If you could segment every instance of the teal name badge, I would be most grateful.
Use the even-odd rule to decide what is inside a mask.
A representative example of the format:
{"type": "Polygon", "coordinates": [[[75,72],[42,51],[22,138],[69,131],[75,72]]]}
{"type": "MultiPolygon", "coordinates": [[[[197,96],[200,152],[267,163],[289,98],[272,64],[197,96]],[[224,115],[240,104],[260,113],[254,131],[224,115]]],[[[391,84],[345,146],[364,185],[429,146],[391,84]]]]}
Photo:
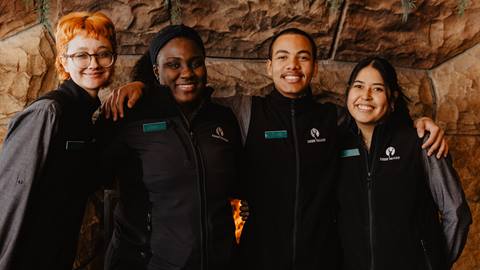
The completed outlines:
{"type": "Polygon", "coordinates": [[[288,136],[288,134],[286,130],[278,130],[276,131],[265,131],[264,135],[265,139],[280,139],[287,138],[288,136]]]}
{"type": "Polygon", "coordinates": [[[346,149],[341,151],[340,153],[340,157],[343,158],[348,157],[359,156],[360,154],[359,149],[357,148],[353,149],[346,149]]]}
{"type": "Polygon", "coordinates": [[[167,123],[166,121],[162,121],[162,122],[149,123],[143,124],[143,132],[146,133],[150,133],[154,132],[165,131],[167,128],[167,123]]]}
{"type": "Polygon", "coordinates": [[[84,141],[66,141],[66,146],[65,144],[66,150],[71,151],[80,150],[86,147],[86,142],[84,141]]]}

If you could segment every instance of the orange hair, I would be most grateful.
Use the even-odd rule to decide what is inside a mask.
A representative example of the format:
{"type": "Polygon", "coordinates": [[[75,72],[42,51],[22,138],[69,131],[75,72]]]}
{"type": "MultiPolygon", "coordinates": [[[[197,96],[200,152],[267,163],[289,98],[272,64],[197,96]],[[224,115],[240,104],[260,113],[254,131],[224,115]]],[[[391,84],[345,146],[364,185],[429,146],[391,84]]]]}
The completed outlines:
{"type": "Polygon", "coordinates": [[[116,53],[116,34],[114,24],[107,16],[100,12],[90,13],[92,12],[72,12],[60,18],[55,36],[57,53],[55,64],[59,76],[62,81],[70,78],[70,75],[65,70],[62,64],[62,57],[66,53],[68,44],[77,34],[83,34],[89,37],[98,39],[99,37],[103,37],[110,41],[114,53],[116,53]]]}

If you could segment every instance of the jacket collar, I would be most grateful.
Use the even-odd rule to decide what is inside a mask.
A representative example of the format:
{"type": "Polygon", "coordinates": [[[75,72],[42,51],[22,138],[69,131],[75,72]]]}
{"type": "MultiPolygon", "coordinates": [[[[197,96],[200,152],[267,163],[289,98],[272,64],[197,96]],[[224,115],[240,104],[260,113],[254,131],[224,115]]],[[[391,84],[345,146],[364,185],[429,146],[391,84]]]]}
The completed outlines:
{"type": "Polygon", "coordinates": [[[283,96],[278,90],[273,87],[273,91],[266,97],[269,102],[273,106],[278,109],[282,111],[289,111],[293,108],[297,114],[309,110],[312,106],[314,102],[312,96],[311,88],[310,87],[306,90],[304,95],[298,98],[294,99],[283,96]]]}
{"type": "Polygon", "coordinates": [[[101,103],[98,97],[93,98],[81,87],[76,84],[73,80],[70,79],[63,82],[60,86],[58,90],[64,92],[70,97],[75,100],[75,102],[78,106],[78,110],[90,116],[97,110],[101,103]]]}

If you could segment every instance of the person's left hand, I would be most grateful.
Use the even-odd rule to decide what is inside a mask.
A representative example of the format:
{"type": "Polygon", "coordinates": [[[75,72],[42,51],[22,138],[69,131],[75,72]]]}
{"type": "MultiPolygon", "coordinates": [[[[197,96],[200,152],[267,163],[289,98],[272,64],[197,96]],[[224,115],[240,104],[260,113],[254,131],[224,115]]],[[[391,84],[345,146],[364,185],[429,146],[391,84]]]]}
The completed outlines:
{"type": "Polygon", "coordinates": [[[415,121],[415,125],[419,138],[423,138],[425,135],[425,131],[430,133],[429,137],[422,145],[422,149],[428,149],[428,156],[430,156],[437,151],[436,156],[439,160],[442,156],[446,157],[448,153],[449,148],[444,135],[444,130],[439,127],[433,120],[427,117],[421,117],[415,121]]]}
{"type": "Polygon", "coordinates": [[[144,84],[138,81],[128,83],[112,91],[105,101],[102,106],[102,112],[104,113],[106,120],[113,116],[113,121],[116,121],[119,117],[122,118],[124,117],[124,105],[126,100],[128,100],[127,104],[128,108],[132,108],[138,101],[142,97],[144,84]]]}

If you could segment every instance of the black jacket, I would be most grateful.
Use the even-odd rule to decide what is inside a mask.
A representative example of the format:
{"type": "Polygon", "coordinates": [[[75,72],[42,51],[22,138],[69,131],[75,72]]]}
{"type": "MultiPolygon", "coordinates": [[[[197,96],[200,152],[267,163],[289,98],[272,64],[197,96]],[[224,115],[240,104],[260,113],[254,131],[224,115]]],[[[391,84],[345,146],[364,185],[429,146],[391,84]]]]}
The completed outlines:
{"type": "Polygon", "coordinates": [[[99,100],[91,97],[81,88],[69,79],[63,83],[59,88],[36,101],[14,117],[10,123],[0,159],[0,270],[24,270],[37,269],[68,270],[72,269],[81,224],[87,197],[92,193],[97,184],[92,176],[92,167],[95,163],[96,151],[93,143],[92,114],[100,104],[99,100]]]}
{"type": "Polygon", "coordinates": [[[115,213],[115,230],[107,261],[107,269],[120,269],[130,262],[129,269],[227,269],[235,242],[232,212],[229,200],[234,194],[241,144],[239,129],[233,113],[227,108],[211,103],[207,96],[191,119],[187,119],[181,112],[166,88],[159,88],[149,92],[120,125],[110,151],[111,158],[127,157],[128,165],[122,165],[119,184],[120,194],[120,201],[115,213]]]}
{"type": "Polygon", "coordinates": [[[264,98],[253,96],[250,123],[245,148],[247,174],[243,189],[250,208],[250,215],[243,230],[240,243],[241,254],[239,264],[245,269],[303,269],[336,269],[337,255],[337,238],[334,211],[334,194],[336,163],[336,110],[334,106],[314,103],[310,92],[305,96],[296,100],[283,97],[278,91],[274,91],[264,98]]]}
{"type": "Polygon", "coordinates": [[[345,125],[341,137],[341,164],[338,194],[340,207],[338,216],[339,230],[342,241],[344,269],[366,270],[385,269],[393,270],[416,269],[442,270],[447,269],[445,242],[438,217],[437,210],[426,180],[426,174],[423,164],[420,141],[413,126],[395,121],[392,117],[385,122],[375,127],[369,154],[364,145],[354,122],[350,121],[350,125],[345,125]]]}

